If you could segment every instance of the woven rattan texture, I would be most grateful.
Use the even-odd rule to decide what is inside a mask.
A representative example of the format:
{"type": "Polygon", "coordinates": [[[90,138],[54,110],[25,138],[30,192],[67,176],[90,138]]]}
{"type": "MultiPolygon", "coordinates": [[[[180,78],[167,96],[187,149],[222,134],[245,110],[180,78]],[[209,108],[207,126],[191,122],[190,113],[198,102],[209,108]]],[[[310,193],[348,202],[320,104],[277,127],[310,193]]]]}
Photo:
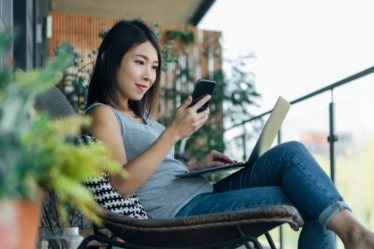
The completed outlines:
{"type": "Polygon", "coordinates": [[[297,210],[293,206],[277,205],[227,213],[223,213],[171,219],[159,219],[137,220],[125,217],[109,212],[103,217],[105,227],[127,242],[140,245],[155,246],[189,246],[206,245],[228,240],[229,239],[238,238],[237,226],[240,227],[246,236],[250,236],[257,237],[274,228],[283,223],[288,223],[294,230],[298,230],[304,223],[297,210]]]}

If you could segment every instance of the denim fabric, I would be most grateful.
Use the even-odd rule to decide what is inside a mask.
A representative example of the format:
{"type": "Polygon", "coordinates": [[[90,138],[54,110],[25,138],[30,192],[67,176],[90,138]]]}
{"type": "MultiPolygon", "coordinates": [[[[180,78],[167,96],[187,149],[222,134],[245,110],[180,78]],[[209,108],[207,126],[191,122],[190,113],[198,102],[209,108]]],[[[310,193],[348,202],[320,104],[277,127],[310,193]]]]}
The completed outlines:
{"type": "Polygon", "coordinates": [[[274,147],[262,155],[252,167],[247,167],[223,179],[215,184],[213,193],[206,193],[198,195],[178,212],[176,217],[233,211],[268,205],[288,204],[296,207],[306,223],[300,235],[298,248],[307,249],[329,249],[335,248],[335,241],[333,232],[326,229],[326,225],[333,215],[343,208],[350,209],[338,192],[335,186],[328,176],[321,168],[305,147],[304,145],[298,142],[287,142],[274,147]]]}

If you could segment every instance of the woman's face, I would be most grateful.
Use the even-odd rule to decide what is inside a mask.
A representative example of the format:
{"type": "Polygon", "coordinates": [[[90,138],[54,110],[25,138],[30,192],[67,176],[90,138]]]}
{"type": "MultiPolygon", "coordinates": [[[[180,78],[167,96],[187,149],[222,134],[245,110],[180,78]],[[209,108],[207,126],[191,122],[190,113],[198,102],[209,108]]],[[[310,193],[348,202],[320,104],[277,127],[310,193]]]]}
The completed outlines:
{"type": "Polygon", "coordinates": [[[152,44],[148,41],[138,45],[134,47],[126,53],[122,59],[121,64],[119,68],[116,72],[116,79],[117,93],[120,101],[126,106],[129,99],[135,100],[137,101],[141,100],[145,93],[147,92],[154,82],[156,78],[156,71],[158,67],[158,55],[156,50],[152,44]]]}

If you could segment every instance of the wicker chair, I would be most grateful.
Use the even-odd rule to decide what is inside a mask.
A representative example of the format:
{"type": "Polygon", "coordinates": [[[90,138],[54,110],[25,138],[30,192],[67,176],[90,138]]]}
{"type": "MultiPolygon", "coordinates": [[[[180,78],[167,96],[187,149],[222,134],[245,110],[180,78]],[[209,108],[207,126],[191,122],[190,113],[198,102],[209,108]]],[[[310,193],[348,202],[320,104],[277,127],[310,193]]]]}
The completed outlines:
{"type": "MultiPolygon", "coordinates": [[[[102,216],[103,226],[111,232],[113,236],[109,237],[101,232],[98,228],[94,226],[94,234],[86,237],[78,248],[84,249],[90,241],[95,240],[99,242],[107,244],[109,249],[115,246],[122,248],[140,249],[173,248],[187,249],[190,248],[198,249],[219,248],[236,248],[243,245],[247,248],[251,248],[252,243],[256,249],[262,249],[261,245],[258,241],[258,237],[265,234],[271,248],[276,249],[274,244],[268,231],[284,223],[288,223],[292,229],[297,230],[303,226],[304,222],[295,207],[284,205],[269,206],[227,213],[221,213],[169,219],[155,219],[141,220],[128,217],[111,212],[106,210],[102,216]],[[126,242],[118,242],[117,238],[121,239],[126,242]]],[[[57,88],[53,88],[36,101],[35,108],[38,111],[45,111],[49,112],[51,116],[58,118],[65,117],[76,114],[73,109],[63,94],[57,88]]]]}
{"type": "Polygon", "coordinates": [[[119,215],[107,210],[102,217],[104,227],[111,231],[114,237],[109,238],[105,235],[100,233],[95,227],[95,234],[88,237],[84,240],[78,249],[84,249],[89,241],[94,240],[123,248],[144,249],[169,248],[181,248],[185,249],[190,248],[198,249],[219,248],[236,248],[244,244],[247,248],[251,248],[248,242],[252,242],[257,249],[263,249],[257,238],[265,234],[271,248],[276,248],[268,232],[272,229],[284,223],[288,223],[292,229],[297,230],[305,223],[295,208],[291,206],[283,205],[277,205],[227,213],[221,213],[170,219],[156,219],[140,220],[119,215]],[[119,242],[115,240],[116,236],[127,242],[119,242]]]}

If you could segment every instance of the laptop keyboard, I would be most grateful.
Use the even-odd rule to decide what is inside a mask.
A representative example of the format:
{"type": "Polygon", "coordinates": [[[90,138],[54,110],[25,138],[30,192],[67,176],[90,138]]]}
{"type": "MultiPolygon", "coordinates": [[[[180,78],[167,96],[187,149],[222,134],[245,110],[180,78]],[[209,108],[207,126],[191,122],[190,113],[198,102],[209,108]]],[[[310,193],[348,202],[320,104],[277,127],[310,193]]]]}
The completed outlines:
{"type": "Polygon", "coordinates": [[[238,165],[242,165],[246,164],[246,161],[242,161],[240,162],[232,163],[228,163],[224,165],[230,165],[234,166],[238,165]]]}

